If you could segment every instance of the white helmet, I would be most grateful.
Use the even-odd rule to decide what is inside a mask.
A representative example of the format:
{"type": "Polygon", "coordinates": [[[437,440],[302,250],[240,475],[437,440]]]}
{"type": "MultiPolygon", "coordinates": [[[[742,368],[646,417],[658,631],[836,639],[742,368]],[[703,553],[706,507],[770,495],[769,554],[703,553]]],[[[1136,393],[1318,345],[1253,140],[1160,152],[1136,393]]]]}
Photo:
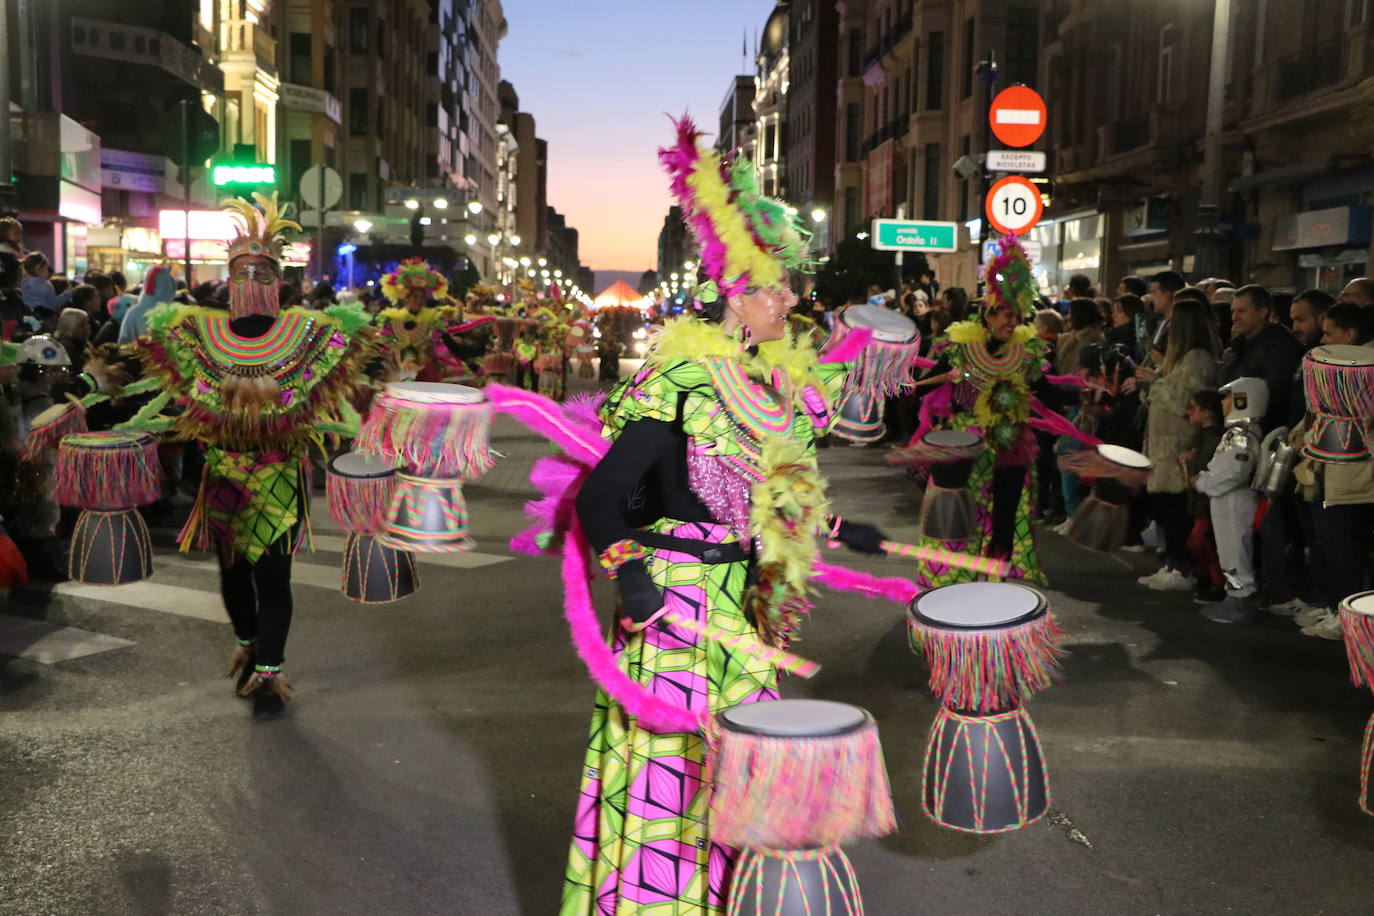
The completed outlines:
{"type": "Polygon", "coordinates": [[[59,366],[66,367],[72,365],[69,356],[63,345],[53,338],[45,335],[35,335],[21,342],[17,363],[22,364],[30,364],[42,366],[59,366]]]}
{"type": "Polygon", "coordinates": [[[1232,411],[1225,419],[1226,425],[1249,421],[1259,422],[1268,410],[1268,391],[1267,384],[1263,379],[1252,377],[1241,377],[1221,387],[1220,391],[1223,395],[1230,394],[1232,398],[1232,411]]]}

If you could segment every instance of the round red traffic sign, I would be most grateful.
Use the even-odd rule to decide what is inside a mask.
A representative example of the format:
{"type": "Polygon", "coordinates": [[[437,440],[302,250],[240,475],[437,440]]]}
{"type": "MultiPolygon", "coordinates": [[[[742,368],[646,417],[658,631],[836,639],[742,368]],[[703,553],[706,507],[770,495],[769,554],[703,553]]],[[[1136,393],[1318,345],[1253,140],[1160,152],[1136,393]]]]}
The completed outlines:
{"type": "Polygon", "coordinates": [[[1047,116],[1045,102],[1038,93],[1026,86],[1012,86],[1000,92],[994,99],[989,111],[989,121],[992,132],[1000,142],[1012,147],[1024,147],[1032,145],[1041,137],[1045,129],[1047,116]]]}
{"type": "Polygon", "coordinates": [[[1039,188],[1031,180],[1014,175],[1002,178],[991,187],[985,201],[985,212],[991,226],[1001,234],[1023,234],[1037,224],[1043,214],[1043,204],[1039,188]]]}

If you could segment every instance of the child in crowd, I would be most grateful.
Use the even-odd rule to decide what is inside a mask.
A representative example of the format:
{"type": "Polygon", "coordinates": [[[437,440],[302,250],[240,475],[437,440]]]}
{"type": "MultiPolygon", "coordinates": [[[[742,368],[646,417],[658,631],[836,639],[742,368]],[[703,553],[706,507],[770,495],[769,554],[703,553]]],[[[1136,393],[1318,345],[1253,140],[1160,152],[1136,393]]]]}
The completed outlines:
{"type": "Polygon", "coordinates": [[[1194,524],[1187,543],[1195,564],[1197,580],[1196,600],[1205,603],[1220,602],[1226,597],[1225,582],[1219,561],[1211,519],[1211,510],[1208,497],[1197,489],[1197,481],[1203,469],[1208,467],[1222,438],[1223,418],[1222,395],[1215,390],[1205,389],[1194,393],[1187,406],[1187,417],[1191,425],[1197,428],[1197,438],[1193,446],[1182,453],[1179,459],[1190,485],[1188,508],[1194,524]]]}
{"type": "Polygon", "coordinates": [[[1226,599],[1206,606],[1199,612],[1209,620],[1220,623],[1233,623],[1251,618],[1256,581],[1253,558],[1254,519],[1258,506],[1258,495],[1252,485],[1260,455],[1261,422],[1268,405],[1268,390],[1265,380],[1243,376],[1220,388],[1225,430],[1211,459],[1195,481],[1196,490],[1209,498],[1213,532],[1226,585],[1226,599]]]}

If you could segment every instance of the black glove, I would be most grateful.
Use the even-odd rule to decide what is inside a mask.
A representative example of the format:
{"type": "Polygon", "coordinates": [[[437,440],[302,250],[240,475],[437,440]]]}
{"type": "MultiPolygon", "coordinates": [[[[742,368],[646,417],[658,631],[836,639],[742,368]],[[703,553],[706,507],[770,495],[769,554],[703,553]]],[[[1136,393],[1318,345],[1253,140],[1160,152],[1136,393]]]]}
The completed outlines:
{"type": "Polygon", "coordinates": [[[616,580],[621,603],[620,614],[638,624],[644,624],[663,607],[663,598],[658,588],[654,585],[643,560],[635,559],[623,563],[616,572],[616,580]]]}
{"type": "Polygon", "coordinates": [[[880,554],[885,552],[881,545],[888,539],[884,533],[874,526],[838,519],[838,525],[834,530],[834,538],[856,552],[868,554],[880,554]]]}

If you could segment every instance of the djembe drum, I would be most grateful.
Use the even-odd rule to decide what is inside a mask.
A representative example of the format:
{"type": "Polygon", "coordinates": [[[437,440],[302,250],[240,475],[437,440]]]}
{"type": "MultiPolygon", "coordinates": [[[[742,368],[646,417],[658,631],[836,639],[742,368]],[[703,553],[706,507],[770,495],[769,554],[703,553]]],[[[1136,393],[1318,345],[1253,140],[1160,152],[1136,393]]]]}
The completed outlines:
{"type": "Polygon", "coordinates": [[[904,460],[914,461],[929,468],[929,478],[919,511],[922,536],[942,541],[953,542],[969,541],[973,536],[977,522],[976,509],[968,485],[975,459],[983,449],[982,438],[974,432],[955,430],[931,430],[911,445],[901,450],[904,460]]]}
{"type": "Polygon", "coordinates": [[[394,549],[425,552],[469,551],[474,545],[468,537],[467,514],[461,488],[463,482],[484,474],[495,462],[488,445],[492,406],[480,389],[445,383],[392,383],[376,400],[355,442],[355,451],[404,466],[407,471],[397,474],[393,497],[378,536],[381,543],[394,549]]]}
{"type": "Polygon", "coordinates": [[[1059,456],[1059,467],[1092,482],[1090,494],[1076,511],[1070,523],[1068,537],[1081,546],[1110,553],[1124,546],[1129,532],[1129,501],[1146,483],[1153,465],[1150,459],[1140,452],[1112,444],[1100,444],[1095,447],[1066,453],[1059,456]]]}
{"type": "Polygon", "coordinates": [[[326,487],[330,514],[334,521],[349,533],[344,552],[341,591],[351,600],[361,603],[389,603],[408,596],[419,589],[419,579],[413,553],[382,544],[376,536],[393,497],[396,483],[396,469],[385,460],[355,453],[346,453],[335,457],[327,467],[326,487]]]}
{"type": "Polygon", "coordinates": [[[1018,584],[977,582],[938,587],[915,598],[909,608],[909,634],[913,648],[928,661],[931,689],[942,706],[931,729],[925,757],[922,798],[923,810],[936,823],[956,830],[982,834],[1009,831],[1034,822],[1044,814],[1050,801],[1048,779],[1038,736],[1022,703],[1049,684],[1058,663],[1060,632],[1050,615],[1046,599],[1038,591],[1018,584]]]}
{"type": "Polygon", "coordinates": [[[727,912],[732,916],[803,916],[820,913],[854,916],[863,912],[857,880],[841,844],[861,838],[885,835],[895,830],[895,816],[876,723],[865,710],[847,704],[816,700],[780,700],[741,704],[718,712],[719,743],[714,762],[714,788],[711,806],[711,840],[744,850],[735,870],[727,912]]]}
{"type": "Polygon", "coordinates": [[[1301,450],[1305,456],[1319,462],[1344,463],[1370,460],[1374,437],[1374,348],[1346,345],[1317,346],[1305,355],[1303,363],[1304,390],[1309,419],[1306,443],[1301,450]]]}
{"type": "MultiPolygon", "coordinates": [[[[1367,591],[1346,597],[1338,607],[1352,683],[1358,687],[1362,686],[1374,691],[1374,591],[1367,591]]],[[[1361,751],[1360,779],[1358,805],[1365,813],[1374,815],[1374,798],[1371,794],[1371,770],[1374,766],[1374,715],[1371,715],[1364,733],[1361,751]]]]}
{"type": "Polygon", "coordinates": [[[854,362],[841,395],[840,415],[833,430],[834,434],[858,445],[877,441],[886,433],[883,418],[884,399],[896,395],[913,385],[912,371],[919,356],[920,335],[913,321],[901,314],[879,306],[855,305],[840,312],[834,330],[822,352],[827,352],[835,348],[854,330],[864,328],[872,332],[871,339],[854,362]]]}
{"type": "Polygon", "coordinates": [[[154,502],[161,497],[161,476],[156,439],[148,434],[112,432],[83,432],[64,436],[59,444],[54,475],[53,499],[57,504],[82,508],[72,535],[68,573],[75,582],[103,585],[119,585],[143,580],[152,574],[152,548],[148,528],[136,508],[154,502]]]}

